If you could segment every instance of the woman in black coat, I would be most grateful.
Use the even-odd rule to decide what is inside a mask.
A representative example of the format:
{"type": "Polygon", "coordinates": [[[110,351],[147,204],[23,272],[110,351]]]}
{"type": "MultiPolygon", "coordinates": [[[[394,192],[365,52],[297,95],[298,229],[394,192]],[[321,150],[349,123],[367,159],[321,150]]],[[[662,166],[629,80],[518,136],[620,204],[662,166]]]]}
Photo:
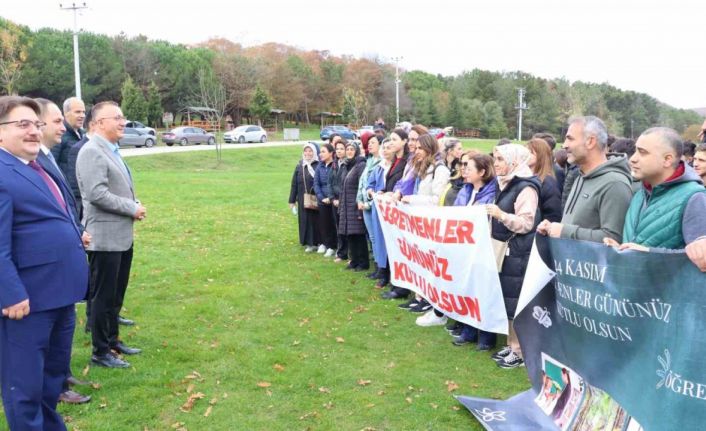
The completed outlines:
{"type": "Polygon", "coordinates": [[[527,164],[538,178],[541,182],[541,186],[539,198],[539,205],[542,219],[546,219],[550,221],[560,223],[562,215],[561,191],[554,173],[553,155],[550,146],[545,140],[538,138],[533,138],[527,144],[530,154],[527,164]]]}
{"type": "Polygon", "coordinates": [[[369,257],[362,211],[358,209],[357,200],[359,181],[366,164],[365,158],[360,155],[360,149],[356,143],[351,142],[346,144],[345,151],[345,163],[347,171],[340,188],[338,233],[345,236],[348,242],[349,255],[351,260],[347,268],[357,271],[369,270],[369,257]]]}
{"type": "Polygon", "coordinates": [[[304,252],[311,252],[316,251],[320,243],[319,234],[317,227],[318,217],[318,210],[308,209],[304,208],[304,193],[314,194],[314,179],[316,166],[318,165],[318,146],[313,143],[308,143],[304,145],[302,159],[295,168],[292,178],[290,190],[289,205],[291,209],[297,208],[299,231],[299,241],[302,246],[305,246],[304,252]]]}

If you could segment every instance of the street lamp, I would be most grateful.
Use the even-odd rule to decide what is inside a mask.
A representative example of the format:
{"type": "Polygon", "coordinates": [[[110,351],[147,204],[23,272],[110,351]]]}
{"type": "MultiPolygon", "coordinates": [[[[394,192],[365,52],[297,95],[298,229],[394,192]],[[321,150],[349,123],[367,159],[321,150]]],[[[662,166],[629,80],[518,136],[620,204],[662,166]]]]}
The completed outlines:
{"type": "Polygon", "coordinates": [[[64,6],[60,3],[60,8],[64,10],[72,10],[74,15],[73,47],[74,55],[74,62],[75,84],[75,96],[81,100],[80,70],[79,63],[79,57],[78,34],[79,30],[77,24],[77,16],[78,10],[84,9],[88,8],[85,2],[83,4],[78,6],[74,3],[71,4],[71,6],[64,6]]]}
{"type": "Polygon", "coordinates": [[[396,87],[396,124],[399,124],[400,120],[399,113],[400,112],[399,105],[400,105],[399,98],[399,85],[401,81],[399,77],[399,61],[404,57],[393,57],[392,60],[395,61],[396,67],[395,83],[396,87]]]}

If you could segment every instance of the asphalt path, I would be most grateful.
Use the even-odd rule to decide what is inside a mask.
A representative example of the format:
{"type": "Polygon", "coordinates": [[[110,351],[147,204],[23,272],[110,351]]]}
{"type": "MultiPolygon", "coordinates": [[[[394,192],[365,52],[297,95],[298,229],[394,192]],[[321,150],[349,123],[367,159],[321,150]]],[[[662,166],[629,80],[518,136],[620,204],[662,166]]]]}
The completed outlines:
{"type": "MultiPolygon", "coordinates": [[[[149,148],[144,147],[140,148],[126,148],[118,150],[122,157],[132,157],[170,153],[177,153],[195,151],[216,151],[216,145],[200,145],[174,146],[156,146],[149,148]]],[[[244,144],[221,144],[222,150],[231,150],[255,148],[277,147],[288,146],[303,146],[307,141],[277,141],[273,142],[244,144]]]]}

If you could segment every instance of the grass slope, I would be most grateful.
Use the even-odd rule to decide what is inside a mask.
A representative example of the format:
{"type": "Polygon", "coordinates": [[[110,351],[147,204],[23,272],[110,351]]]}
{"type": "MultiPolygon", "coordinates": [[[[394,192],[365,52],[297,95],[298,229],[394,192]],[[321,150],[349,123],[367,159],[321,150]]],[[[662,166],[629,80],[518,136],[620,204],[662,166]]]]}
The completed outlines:
{"type": "MultiPolygon", "coordinates": [[[[82,390],[93,396],[93,402],[82,406],[60,405],[61,413],[67,415],[70,429],[87,431],[114,430],[409,430],[482,429],[452,396],[458,394],[505,398],[529,387],[525,369],[503,370],[496,367],[487,354],[452,346],[450,338],[442,328],[418,328],[414,323],[415,315],[398,309],[398,302],[381,300],[371,281],[317,255],[305,254],[297,241],[296,221],[286,205],[292,171],[300,153],[298,147],[225,151],[223,163],[216,167],[215,154],[199,152],[128,159],[136,179],[139,197],[148,209],[148,218],[137,226],[132,276],[123,315],[135,319],[139,326],[121,329],[126,344],[144,348],[142,355],[128,358],[134,367],[126,370],[85,369],[90,353],[90,339],[83,331],[84,306],[80,305],[72,367],[74,373],[99,383],[100,387],[82,390]],[[190,396],[200,396],[188,412],[180,410],[190,396]]],[[[490,143],[482,142],[475,146],[488,151],[490,143]]]]}

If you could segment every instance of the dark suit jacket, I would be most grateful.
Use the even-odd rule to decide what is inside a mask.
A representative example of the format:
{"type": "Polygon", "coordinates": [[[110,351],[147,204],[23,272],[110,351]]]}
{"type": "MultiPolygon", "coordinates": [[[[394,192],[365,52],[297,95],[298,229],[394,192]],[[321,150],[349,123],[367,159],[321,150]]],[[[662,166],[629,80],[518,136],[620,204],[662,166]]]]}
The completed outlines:
{"type": "MultiPolygon", "coordinates": [[[[4,150],[0,150],[0,281],[0,307],[5,308],[29,298],[31,312],[50,310],[74,304],[84,298],[88,283],[88,266],[79,228],[68,213],[60,206],[38,173],[4,150]]],[[[62,180],[54,178],[57,184],[62,180]]]]}
{"type": "Polygon", "coordinates": [[[44,168],[57,183],[70,211],[74,221],[79,227],[82,233],[84,230],[79,217],[79,208],[68,185],[64,176],[53,162],[41,150],[37,158],[37,162],[44,168]]]}
{"type": "Polygon", "coordinates": [[[70,148],[85,135],[85,131],[83,129],[79,129],[80,136],[76,132],[65,120],[64,125],[66,128],[66,132],[62,135],[61,143],[53,147],[51,151],[59,167],[65,175],[68,169],[68,160],[70,148]]]}
{"type": "Polygon", "coordinates": [[[80,190],[76,176],[76,162],[78,157],[78,153],[88,140],[88,136],[84,135],[84,137],[73,145],[69,150],[67,168],[65,172],[65,175],[76,201],[81,205],[81,195],[80,190]]]}

